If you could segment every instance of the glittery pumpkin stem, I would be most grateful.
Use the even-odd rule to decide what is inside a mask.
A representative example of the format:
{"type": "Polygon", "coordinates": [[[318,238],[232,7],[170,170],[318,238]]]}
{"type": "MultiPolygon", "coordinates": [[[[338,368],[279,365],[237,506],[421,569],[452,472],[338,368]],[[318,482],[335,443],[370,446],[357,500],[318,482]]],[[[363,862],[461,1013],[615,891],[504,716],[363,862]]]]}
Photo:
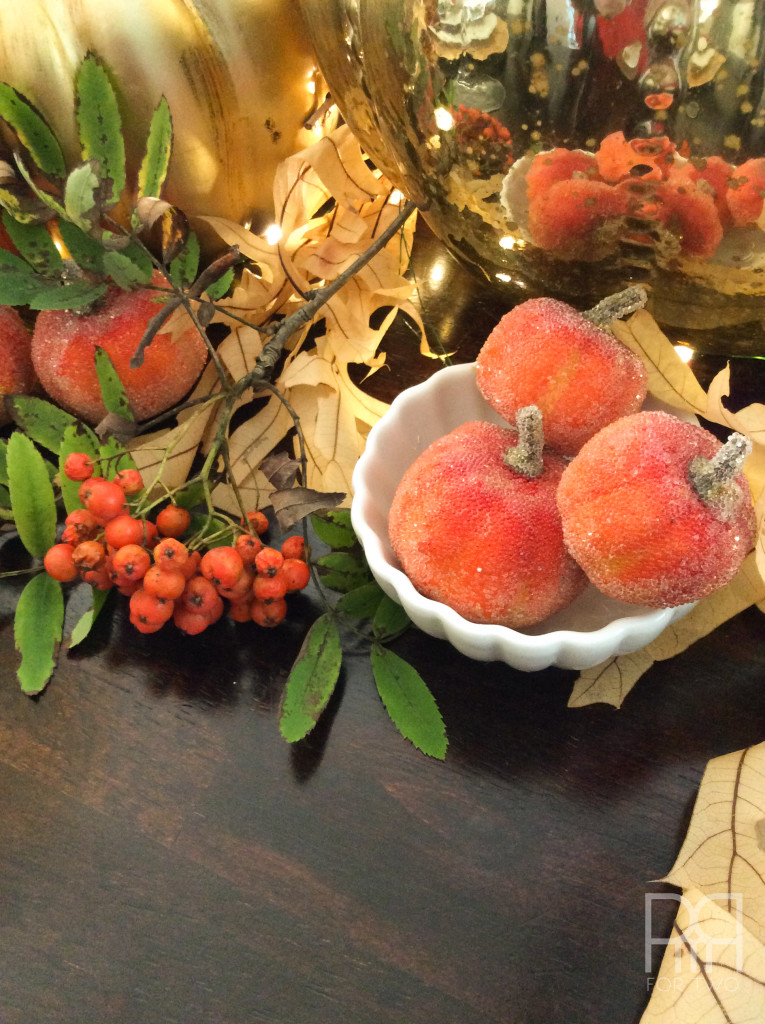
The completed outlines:
{"type": "Polygon", "coordinates": [[[538,477],[543,471],[543,460],[542,456],[544,443],[542,417],[539,407],[531,405],[519,409],[516,415],[516,426],[518,433],[518,440],[517,445],[507,449],[504,455],[504,462],[512,469],[528,478],[538,477]]]}
{"type": "Polygon", "coordinates": [[[598,327],[606,327],[616,320],[624,318],[645,306],[648,297],[646,289],[642,286],[636,284],[603,299],[590,309],[582,313],[583,317],[598,327]]]}
{"type": "Polygon", "coordinates": [[[709,503],[725,499],[725,492],[728,484],[740,473],[745,460],[752,450],[752,441],[747,436],[740,433],[732,433],[713,458],[709,459],[697,455],[692,461],[689,468],[689,476],[692,486],[703,502],[709,503]]]}

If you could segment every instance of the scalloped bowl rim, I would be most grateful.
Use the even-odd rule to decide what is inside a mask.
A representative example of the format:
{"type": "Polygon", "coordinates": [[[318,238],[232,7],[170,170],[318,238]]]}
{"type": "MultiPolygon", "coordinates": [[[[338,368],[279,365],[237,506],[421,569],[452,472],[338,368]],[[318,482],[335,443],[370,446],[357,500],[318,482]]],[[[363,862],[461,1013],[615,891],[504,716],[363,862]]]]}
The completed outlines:
{"type": "MultiPolygon", "coordinates": [[[[648,609],[612,601],[590,586],[569,608],[548,620],[554,628],[546,632],[516,630],[510,627],[470,622],[450,607],[420,594],[399,566],[387,537],[387,514],[394,489],[406,468],[430,441],[468,420],[480,418],[507,425],[484,401],[475,384],[475,363],[467,363],[444,367],[419,384],[402,391],[370,431],[366,445],[353,471],[351,520],[375,580],[389,597],[401,604],[415,625],[431,636],[448,640],[458,651],[477,661],[502,661],[522,671],[535,671],[553,666],[578,670],[594,667],[614,655],[634,652],[654,640],[666,627],[688,613],[695,603],[664,609],[648,609]],[[615,616],[600,626],[580,629],[555,625],[555,619],[576,617],[579,607],[597,606],[597,614],[615,616]],[[466,405],[443,403],[444,395],[456,392],[470,401],[470,414],[462,414],[466,405]],[[421,424],[448,421],[446,429],[421,428],[421,424]],[[407,423],[415,425],[416,439],[406,428],[407,423]],[[392,465],[390,452],[397,453],[392,465]]],[[[660,408],[688,421],[699,421],[650,398],[643,408],[660,408]]]]}

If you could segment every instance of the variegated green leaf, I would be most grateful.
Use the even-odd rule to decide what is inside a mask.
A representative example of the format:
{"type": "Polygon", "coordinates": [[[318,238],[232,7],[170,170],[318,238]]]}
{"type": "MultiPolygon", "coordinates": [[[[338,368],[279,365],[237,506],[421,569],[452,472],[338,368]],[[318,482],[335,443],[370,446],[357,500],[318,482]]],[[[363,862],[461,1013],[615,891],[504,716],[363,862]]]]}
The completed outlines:
{"type": "Polygon", "coordinates": [[[83,60],[76,75],[76,111],[83,161],[97,161],[100,169],[99,175],[104,187],[104,200],[108,205],[118,202],[126,183],[125,164],[125,152],[120,114],[115,92],[104,65],[93,53],[89,52],[83,60]]]}

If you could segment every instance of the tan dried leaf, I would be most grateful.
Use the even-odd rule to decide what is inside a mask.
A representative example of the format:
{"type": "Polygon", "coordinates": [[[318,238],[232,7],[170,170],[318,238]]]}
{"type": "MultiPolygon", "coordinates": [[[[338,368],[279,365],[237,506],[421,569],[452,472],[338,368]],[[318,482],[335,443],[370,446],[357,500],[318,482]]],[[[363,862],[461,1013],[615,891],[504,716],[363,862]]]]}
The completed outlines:
{"type": "Polygon", "coordinates": [[[180,415],[178,425],[172,428],[142,435],[126,446],[144,479],[147,489],[151,493],[180,487],[186,480],[212,414],[212,409],[205,405],[180,415]]]}
{"type": "Polygon", "coordinates": [[[699,602],[685,617],[666,628],[657,639],[638,652],[614,657],[595,667],[582,672],[575,683],[568,703],[568,707],[580,707],[599,702],[610,704],[618,708],[637,681],[656,661],[665,660],[681,653],[694,643],[746,608],[765,600],[765,582],[758,571],[755,561],[757,556],[754,552],[747,557],[735,578],[725,587],[699,602]]]}
{"type": "Polygon", "coordinates": [[[706,394],[688,365],[681,360],[671,343],[651,315],[644,310],[639,310],[626,321],[616,321],[610,327],[616,337],[642,358],[648,371],[648,386],[651,394],[672,407],[703,416],[707,403],[706,394]]]}
{"type": "Polygon", "coordinates": [[[742,1024],[760,1024],[765,1018],[765,947],[725,906],[696,889],[689,889],[683,895],[649,1004],[641,1020],[641,1024],[742,1024]]]}
{"type": "Polygon", "coordinates": [[[762,824],[765,819],[765,742],[709,761],[702,779],[686,837],[673,867],[664,880],[685,890],[696,889],[711,897],[726,896],[727,910],[731,914],[738,905],[745,926],[760,943],[765,942],[765,852],[762,841],[762,824]]]}

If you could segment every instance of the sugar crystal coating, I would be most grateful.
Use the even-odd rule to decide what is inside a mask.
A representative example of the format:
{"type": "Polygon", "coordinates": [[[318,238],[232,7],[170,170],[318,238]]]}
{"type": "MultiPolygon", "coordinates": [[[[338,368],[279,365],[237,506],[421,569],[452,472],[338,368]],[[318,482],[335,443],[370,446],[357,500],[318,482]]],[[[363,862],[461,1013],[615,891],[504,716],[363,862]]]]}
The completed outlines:
{"type": "Polygon", "coordinates": [[[745,477],[739,473],[729,484],[725,496],[706,503],[698,496],[688,473],[695,458],[712,459],[721,448],[721,442],[705,429],[659,411],[634,413],[607,426],[585,444],[563,473],[557,494],[563,525],[565,544],[597,588],[613,598],[650,607],[672,607],[703,598],[731,581],[754,544],[755,522],[751,494],[745,477]]]}
{"type": "Polygon", "coordinates": [[[31,337],[16,310],[8,306],[0,306],[0,424],[7,422],[8,418],[3,408],[2,397],[7,394],[28,394],[34,389],[37,382],[31,358],[31,337]]]}
{"type": "Polygon", "coordinates": [[[636,412],[641,406],[647,392],[647,374],[642,361],[608,331],[592,324],[568,304],[554,299],[540,298],[521,303],[503,317],[486,340],[476,360],[476,377],[479,390],[496,411],[510,422],[514,422],[518,408],[535,404],[542,410],[546,442],[562,453],[572,455],[604,425],[621,416],[636,412]]]}
{"type": "MultiPolygon", "coordinates": [[[[156,291],[145,289],[127,292],[111,287],[101,306],[86,314],[62,310],[43,311],[38,314],[32,340],[32,358],[42,386],[54,401],[88,422],[97,423],[106,413],[95,368],[94,357],[96,345],[107,351],[124,386],[132,409],[139,421],[163,411],[181,400],[201,373],[207,358],[206,346],[192,322],[180,334],[158,333],[146,350],[143,366],[135,369],[130,368],[130,360],[138,345],[148,322],[160,309],[156,291]]],[[[153,283],[158,286],[166,285],[166,280],[156,272],[153,283]]]]}
{"type": "Polygon", "coordinates": [[[415,587],[427,597],[445,603],[470,621],[499,624],[516,628],[538,623],[571,602],[586,586],[586,577],[565,550],[554,494],[566,462],[548,449],[543,456],[543,473],[531,479],[505,465],[504,452],[517,443],[517,432],[484,422],[470,422],[435,441],[407,470],[397,489],[389,514],[389,534],[396,556],[415,587]]]}

